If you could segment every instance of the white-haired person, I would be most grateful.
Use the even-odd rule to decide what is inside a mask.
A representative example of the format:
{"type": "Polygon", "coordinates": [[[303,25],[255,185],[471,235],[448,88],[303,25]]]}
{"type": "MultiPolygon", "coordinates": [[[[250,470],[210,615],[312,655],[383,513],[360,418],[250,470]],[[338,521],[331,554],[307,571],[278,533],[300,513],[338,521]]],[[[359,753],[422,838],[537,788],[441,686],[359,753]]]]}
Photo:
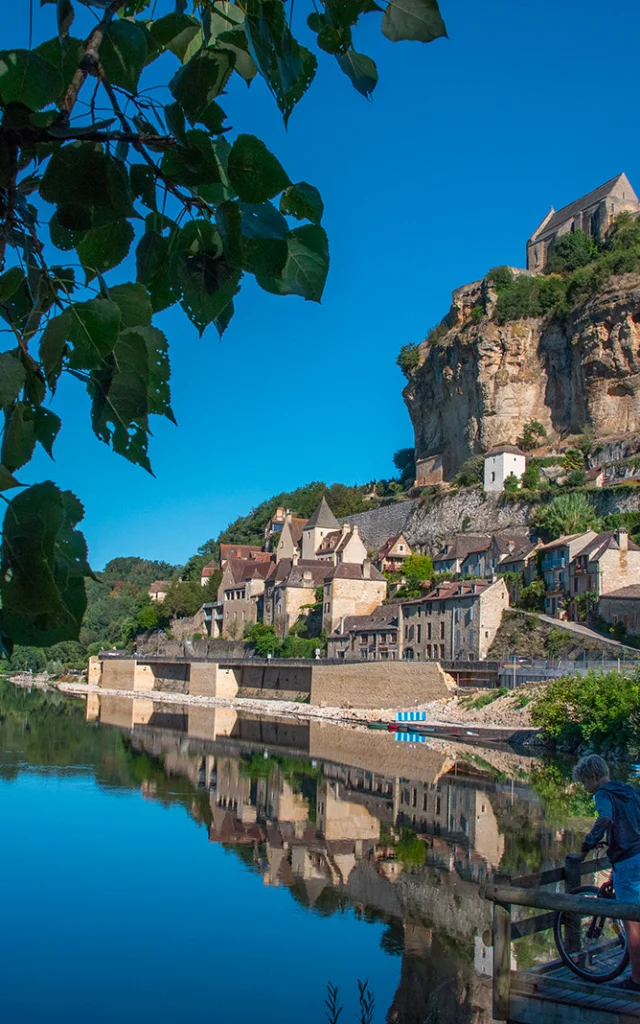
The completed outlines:
{"type": "MultiPolygon", "coordinates": [[[[610,779],[608,765],[602,757],[596,754],[591,754],[582,758],[573,769],[573,777],[576,782],[582,783],[586,790],[593,795],[598,816],[592,828],[584,840],[579,857],[584,858],[587,853],[602,842],[606,841],[608,855],[613,867],[613,881],[616,898],[625,902],[640,902],[640,793],[638,789],[627,784],[610,779]]],[[[640,922],[626,921],[626,926],[631,965],[631,976],[614,987],[640,992],[640,922]]]]}

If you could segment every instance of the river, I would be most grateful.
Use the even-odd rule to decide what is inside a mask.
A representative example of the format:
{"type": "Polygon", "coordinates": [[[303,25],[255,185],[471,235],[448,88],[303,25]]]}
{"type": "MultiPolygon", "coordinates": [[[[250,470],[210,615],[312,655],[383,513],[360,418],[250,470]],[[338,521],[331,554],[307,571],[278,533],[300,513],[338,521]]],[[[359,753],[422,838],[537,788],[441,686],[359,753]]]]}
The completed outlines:
{"type": "MultiPolygon", "coordinates": [[[[2,882],[0,1020],[9,1024],[211,1023],[318,1024],[325,1021],[327,983],[337,985],[341,1024],[360,1019],[357,980],[367,981],[375,1000],[373,1024],[490,1024],[491,907],[477,896],[479,885],[497,871],[513,876],[560,863],[589,827],[590,802],[567,791],[568,767],[500,751],[429,742],[332,725],[245,717],[227,709],[196,708],[111,697],[81,701],[16,689],[0,679],[0,867],[2,882]]],[[[550,941],[548,933],[521,940],[514,947],[521,963],[533,962],[550,941]]]]}

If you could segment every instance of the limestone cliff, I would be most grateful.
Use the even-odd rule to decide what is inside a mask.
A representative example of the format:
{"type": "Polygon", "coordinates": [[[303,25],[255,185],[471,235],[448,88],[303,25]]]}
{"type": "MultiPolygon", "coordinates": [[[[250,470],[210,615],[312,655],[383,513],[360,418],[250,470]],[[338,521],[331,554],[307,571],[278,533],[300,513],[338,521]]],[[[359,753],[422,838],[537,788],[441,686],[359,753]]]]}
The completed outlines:
{"type": "Polygon", "coordinates": [[[551,441],[591,429],[596,437],[603,438],[640,430],[640,273],[611,278],[602,293],[573,309],[562,322],[554,319],[527,319],[498,324],[491,319],[495,297],[485,279],[455,291],[448,321],[452,326],[432,347],[426,340],[420,347],[421,363],[403,392],[414,427],[418,477],[424,483],[450,479],[469,456],[500,443],[514,443],[527,422],[534,419],[543,423],[551,441]],[[482,299],[488,312],[479,322],[469,315],[470,309],[482,299]]]}

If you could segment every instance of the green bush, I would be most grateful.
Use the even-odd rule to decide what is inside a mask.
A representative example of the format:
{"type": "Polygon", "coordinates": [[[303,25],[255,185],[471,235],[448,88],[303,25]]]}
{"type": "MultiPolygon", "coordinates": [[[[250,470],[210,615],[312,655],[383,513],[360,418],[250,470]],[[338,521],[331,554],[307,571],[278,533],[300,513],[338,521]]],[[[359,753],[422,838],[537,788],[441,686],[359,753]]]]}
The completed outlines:
{"type": "Polygon", "coordinates": [[[533,724],[541,727],[546,737],[574,749],[585,743],[597,748],[616,747],[626,747],[633,737],[634,729],[631,719],[639,714],[640,702],[640,690],[637,677],[630,677],[616,672],[606,673],[590,671],[584,676],[567,676],[551,681],[543,695],[534,704],[531,711],[533,724]]]}
{"type": "Polygon", "coordinates": [[[398,356],[396,362],[402,372],[409,381],[420,364],[420,355],[418,346],[413,343],[408,343],[401,348],[398,356]]]}
{"type": "Polygon", "coordinates": [[[426,342],[431,346],[437,345],[440,341],[448,332],[450,328],[446,321],[443,320],[437,325],[429,330],[425,339],[426,342]]]}
{"type": "Polygon", "coordinates": [[[426,858],[426,845],[409,830],[405,830],[402,837],[396,847],[396,856],[406,869],[418,869],[424,865],[426,858]]]}
{"type": "Polygon", "coordinates": [[[514,282],[513,274],[509,267],[505,266],[500,266],[490,270],[487,275],[488,281],[494,285],[495,289],[499,292],[509,287],[514,282]]]}
{"type": "Polygon", "coordinates": [[[454,479],[454,485],[459,486],[476,486],[483,484],[484,474],[484,459],[482,455],[474,455],[465,461],[454,479]]]}
{"type": "Polygon", "coordinates": [[[518,491],[520,486],[518,478],[512,473],[504,480],[504,492],[513,494],[518,491]]]}
{"type": "Polygon", "coordinates": [[[485,315],[485,309],[483,304],[477,304],[472,307],[469,318],[472,323],[476,324],[480,322],[485,315]]]}
{"type": "Polygon", "coordinates": [[[543,579],[534,579],[528,586],[523,588],[520,594],[519,600],[519,604],[522,609],[530,611],[540,611],[544,610],[545,583],[543,579]]]}
{"type": "Polygon", "coordinates": [[[579,230],[556,238],[550,249],[545,270],[546,273],[565,273],[587,265],[594,261],[599,254],[600,248],[597,242],[583,231],[579,230]]]}
{"type": "Polygon", "coordinates": [[[575,642],[568,630],[553,625],[545,639],[545,649],[551,657],[560,657],[573,647],[575,642]]]}
{"type": "Polygon", "coordinates": [[[536,527],[547,534],[552,540],[564,535],[579,533],[591,528],[597,529],[599,525],[598,515],[594,507],[585,495],[579,492],[575,492],[570,494],[558,495],[548,503],[538,508],[535,513],[534,520],[536,527]]]}
{"type": "Polygon", "coordinates": [[[256,655],[265,658],[269,654],[273,655],[279,652],[282,642],[276,637],[274,627],[266,625],[257,622],[251,625],[246,638],[248,642],[254,645],[256,655]]]}
{"type": "Polygon", "coordinates": [[[568,448],[564,454],[563,459],[563,466],[567,471],[576,470],[583,470],[585,462],[583,452],[578,448],[568,448]]]}
{"type": "Polygon", "coordinates": [[[582,487],[586,485],[587,481],[587,475],[585,469],[573,469],[567,476],[566,481],[566,485],[570,487],[582,487]]]}
{"type": "Polygon", "coordinates": [[[522,433],[516,440],[517,445],[524,451],[529,451],[537,447],[541,441],[547,436],[547,432],[543,424],[536,420],[531,420],[525,424],[522,433]]]}
{"type": "Polygon", "coordinates": [[[530,461],[521,477],[521,484],[524,489],[535,491],[537,490],[540,484],[540,465],[533,461],[530,461]]]}

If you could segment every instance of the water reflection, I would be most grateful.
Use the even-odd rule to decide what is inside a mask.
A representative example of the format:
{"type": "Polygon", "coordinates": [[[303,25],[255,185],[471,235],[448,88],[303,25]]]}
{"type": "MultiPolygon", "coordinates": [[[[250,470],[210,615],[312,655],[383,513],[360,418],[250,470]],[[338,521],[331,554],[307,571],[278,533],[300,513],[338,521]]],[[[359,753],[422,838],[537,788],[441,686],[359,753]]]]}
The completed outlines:
{"type": "MultiPolygon", "coordinates": [[[[286,888],[293,899],[313,913],[328,916],[352,907],[364,920],[384,921],[383,949],[390,955],[402,956],[400,983],[390,1006],[384,1009],[388,1022],[490,1022],[490,991],[486,980],[491,971],[490,905],[478,898],[478,885],[494,872],[522,873],[558,864],[588,828],[590,803],[566,792],[566,773],[560,765],[543,765],[512,753],[434,742],[428,745],[400,742],[391,734],[346,729],[336,725],[241,716],[234,711],[92,695],[84,708],[41,695],[16,694],[0,689],[1,776],[15,779],[29,764],[92,771],[101,785],[137,788],[145,799],[180,804],[207,830],[209,841],[221,845],[261,877],[265,886],[286,888]]],[[[528,963],[544,952],[538,935],[521,941],[517,955],[528,963]]]]}

